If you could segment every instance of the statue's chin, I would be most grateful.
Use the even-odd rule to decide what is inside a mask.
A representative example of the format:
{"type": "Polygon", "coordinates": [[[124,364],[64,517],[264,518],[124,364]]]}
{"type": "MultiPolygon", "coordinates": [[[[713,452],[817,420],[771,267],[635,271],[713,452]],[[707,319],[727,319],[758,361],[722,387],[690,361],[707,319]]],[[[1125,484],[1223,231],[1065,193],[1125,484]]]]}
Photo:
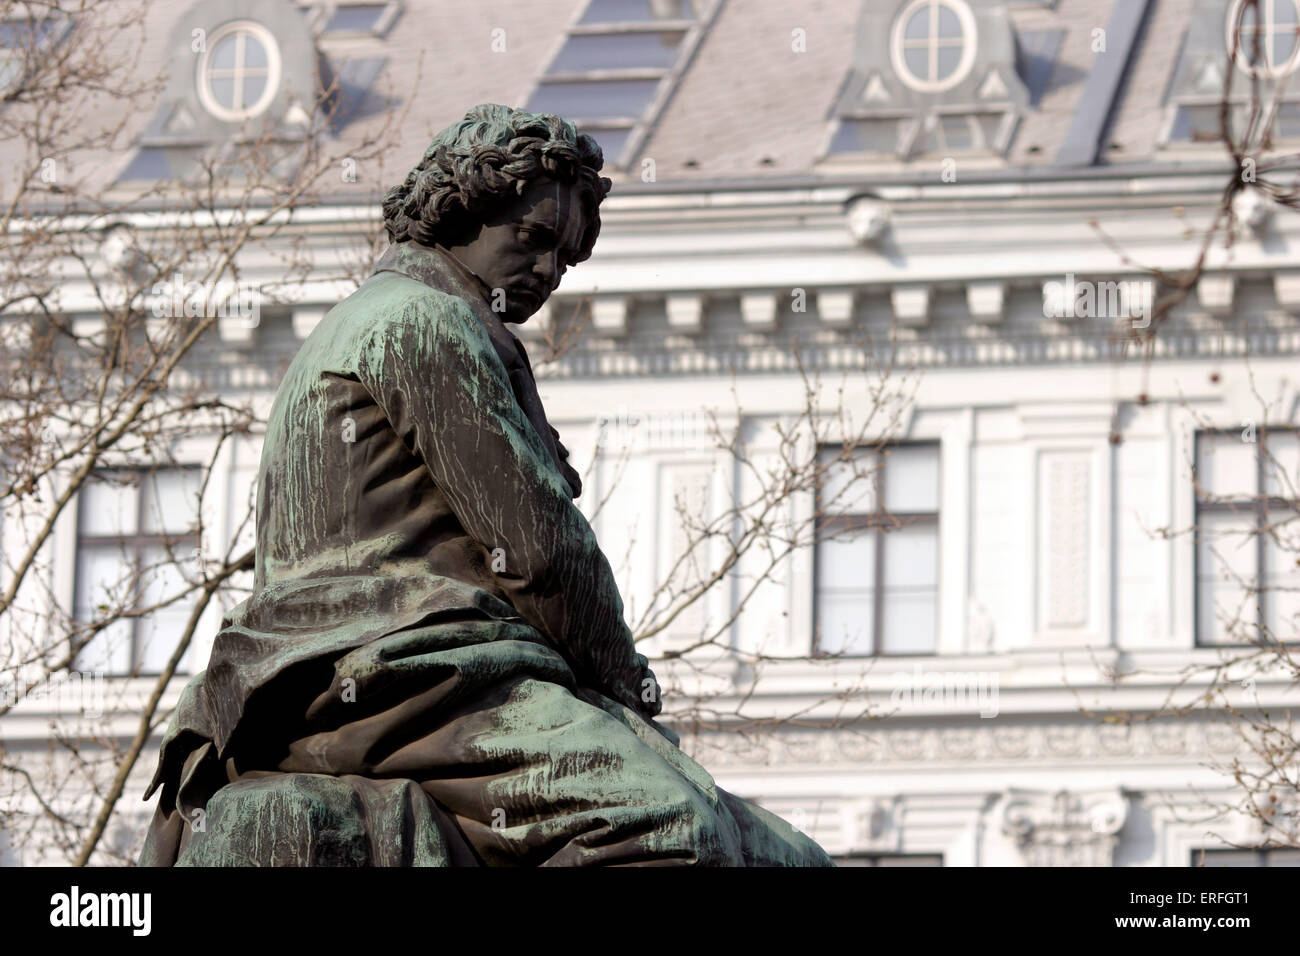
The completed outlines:
{"type": "Polygon", "coordinates": [[[516,311],[508,311],[502,314],[501,318],[504,323],[513,324],[523,324],[540,310],[542,304],[539,304],[535,307],[529,307],[516,311]]]}

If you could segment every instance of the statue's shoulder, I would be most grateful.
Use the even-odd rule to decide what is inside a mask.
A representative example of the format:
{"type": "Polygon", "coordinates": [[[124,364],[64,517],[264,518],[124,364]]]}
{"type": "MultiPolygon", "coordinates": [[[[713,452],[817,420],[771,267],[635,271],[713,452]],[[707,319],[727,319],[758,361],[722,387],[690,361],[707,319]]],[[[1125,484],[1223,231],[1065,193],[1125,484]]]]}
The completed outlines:
{"type": "Polygon", "coordinates": [[[432,356],[443,342],[454,341],[469,349],[491,348],[467,301],[398,272],[382,271],[371,275],[353,292],[329,310],[309,336],[290,369],[314,378],[317,371],[346,372],[357,369],[357,364],[390,352],[412,362],[420,352],[432,356]]]}
{"type": "Polygon", "coordinates": [[[335,308],[343,325],[352,327],[370,341],[395,339],[425,341],[448,337],[489,343],[474,315],[473,307],[459,295],[432,287],[418,279],[401,273],[386,271],[375,273],[352,294],[335,308]]]}

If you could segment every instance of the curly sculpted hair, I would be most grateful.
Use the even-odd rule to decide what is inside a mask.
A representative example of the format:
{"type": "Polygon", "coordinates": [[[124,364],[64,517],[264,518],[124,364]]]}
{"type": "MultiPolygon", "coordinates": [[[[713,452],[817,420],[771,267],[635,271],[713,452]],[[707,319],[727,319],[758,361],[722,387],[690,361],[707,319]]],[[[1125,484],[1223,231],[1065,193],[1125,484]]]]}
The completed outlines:
{"type": "Polygon", "coordinates": [[[470,109],[462,120],[437,133],[421,160],[401,184],[387,191],[382,205],[387,236],[395,243],[412,239],[427,245],[454,241],[464,236],[523,191],[531,181],[544,177],[580,185],[580,198],[587,223],[576,262],[589,258],[600,229],[599,206],[611,188],[611,180],[598,175],[604,161],[600,147],[590,135],[578,133],[574,125],[554,115],[534,113],[494,104],[485,104],[470,109]]]}

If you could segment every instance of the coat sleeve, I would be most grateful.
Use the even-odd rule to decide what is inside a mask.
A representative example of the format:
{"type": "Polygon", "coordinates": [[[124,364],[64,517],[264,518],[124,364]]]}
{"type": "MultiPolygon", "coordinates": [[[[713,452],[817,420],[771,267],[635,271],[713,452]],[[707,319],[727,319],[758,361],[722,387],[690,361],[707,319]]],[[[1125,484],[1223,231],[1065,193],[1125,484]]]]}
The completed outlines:
{"type": "Polygon", "coordinates": [[[515,398],[503,365],[469,306],[460,299],[437,292],[421,292],[378,322],[365,339],[358,365],[359,376],[404,442],[421,456],[467,533],[496,558],[487,560],[500,585],[522,617],[539,630],[569,662],[580,682],[651,718],[660,712],[659,688],[644,656],[636,653],[612,571],[587,520],[570,498],[570,490],[515,398]]]}

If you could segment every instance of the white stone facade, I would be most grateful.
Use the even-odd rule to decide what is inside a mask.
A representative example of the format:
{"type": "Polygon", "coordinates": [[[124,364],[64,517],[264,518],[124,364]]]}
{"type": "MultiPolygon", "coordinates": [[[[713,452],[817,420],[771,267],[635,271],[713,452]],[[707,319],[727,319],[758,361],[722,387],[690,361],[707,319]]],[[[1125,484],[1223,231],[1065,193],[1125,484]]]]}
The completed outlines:
{"type": "MultiPolygon", "coordinates": [[[[668,188],[628,181],[607,200],[595,256],[569,273],[554,300],[519,333],[536,357],[545,333],[577,315],[585,324],[576,348],[541,370],[541,397],[587,483],[583,499],[633,612],[646,605],[685,541],[671,505],[680,496],[702,514],[747,491],[747,475],[708,446],[706,420],[734,429],[758,460],[777,455],[776,427],[799,416],[806,391],[800,364],[825,387],[825,412],[871,407],[866,355],[912,396],[894,427],[875,436],[937,447],[939,475],[934,653],[814,660],[816,550],[801,548],[759,587],[728,632],[731,647],[772,657],[760,668],[709,650],[705,677],[677,663],[658,667],[671,692],[666,715],[705,697],[721,713],[739,707],[746,719],[682,728],[684,744],[725,787],[791,818],[839,858],[968,866],[1027,865],[1188,866],[1197,850],[1262,842],[1258,822],[1218,810],[1239,800],[1221,766],[1243,750],[1236,732],[1217,712],[1144,720],[1171,700],[1182,668],[1215,661],[1222,651],[1198,641],[1196,435],[1214,429],[1276,431],[1299,425],[1300,218],[1264,207],[1230,249],[1212,248],[1196,286],[1145,345],[1131,337],[1162,292],[1152,276],[1191,268],[1224,186],[1224,172],[1206,163],[994,169],[870,181],[790,175],[786,181],[684,179],[668,188]],[[594,455],[612,434],[626,439],[620,455],[594,455]]],[[[193,371],[266,413],[284,360],[350,286],[341,281],[305,281],[293,306],[266,307],[257,323],[226,321],[193,371]]],[[[374,202],[298,209],[282,242],[305,236],[319,276],[352,255],[359,224],[373,224],[374,202]]],[[[206,501],[211,551],[224,548],[247,504],[260,448],[250,439],[222,451],[206,501]]],[[[661,652],[730,616],[754,566],[747,561],[649,648],[661,652]]],[[[65,608],[76,604],[79,528],[75,512],[60,522],[44,583],[65,608]]],[[[45,748],[48,705],[29,701],[3,721],[5,744],[20,754],[45,748]]],[[[1294,700],[1294,684],[1279,674],[1230,689],[1236,705],[1280,706],[1294,700]]],[[[123,696],[113,726],[127,739],[148,679],[109,681],[123,696]]],[[[239,265],[250,283],[275,278],[281,258],[262,247],[239,265]]],[[[154,766],[151,752],[131,781],[123,840],[146,818],[129,816],[154,766]]],[[[62,301],[93,325],[89,287],[68,286],[62,301]]],[[[201,464],[211,449],[198,430],[177,457],[201,464]]],[[[786,502],[794,517],[815,507],[808,494],[786,502]]],[[[221,612],[213,607],[199,633],[210,643],[221,612]]],[[[131,228],[160,228],[160,216],[140,212],[131,228]]],[[[43,862],[13,847],[0,847],[10,861],[43,862]]],[[[210,645],[199,643],[188,664],[200,668],[210,645]]],[[[789,33],[770,3],[758,13],[789,33]]],[[[1157,4],[1159,17],[1177,16],[1184,5],[1157,4]]],[[[699,70],[718,69],[706,42],[699,70]]]]}

